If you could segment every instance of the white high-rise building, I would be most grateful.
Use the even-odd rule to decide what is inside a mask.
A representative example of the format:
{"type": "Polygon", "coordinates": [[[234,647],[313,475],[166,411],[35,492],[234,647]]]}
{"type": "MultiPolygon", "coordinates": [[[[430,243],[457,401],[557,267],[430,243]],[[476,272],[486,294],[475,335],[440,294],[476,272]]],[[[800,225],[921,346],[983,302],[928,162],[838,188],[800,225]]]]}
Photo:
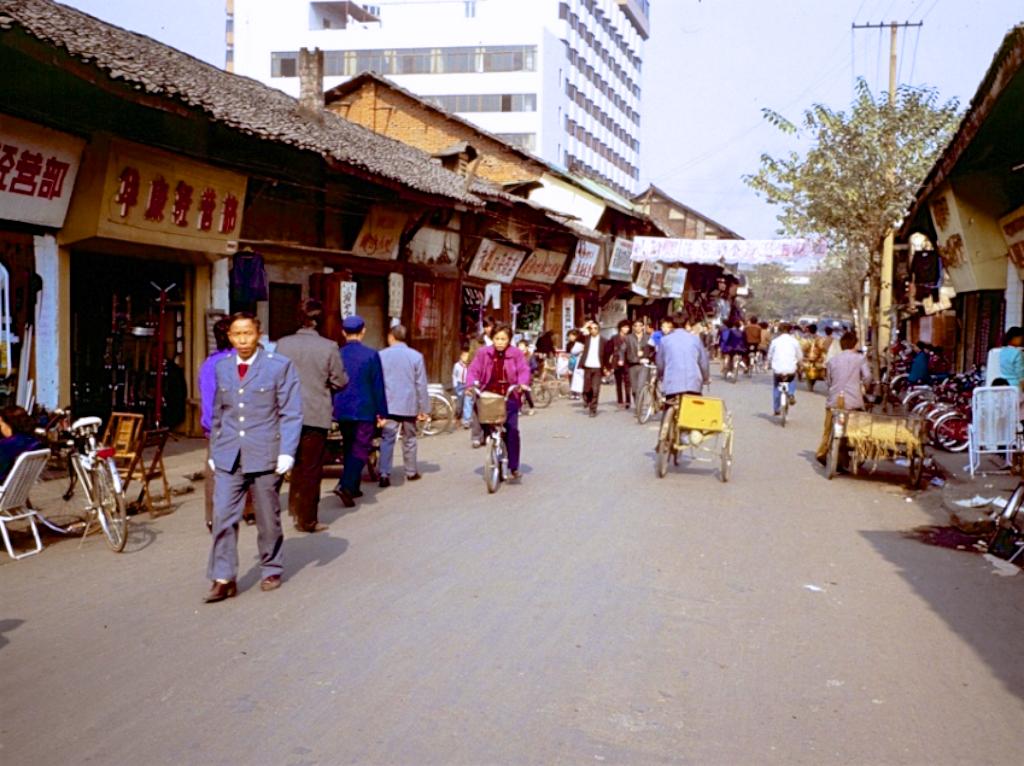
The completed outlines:
{"type": "Polygon", "coordinates": [[[644,43],[649,33],[649,0],[377,0],[371,3],[319,0],[227,0],[227,68],[298,96],[298,50],[304,47],[324,50],[325,89],[331,88],[367,69],[385,76],[406,89],[555,164],[601,182],[630,197],[637,189],[640,162],[641,76],[644,43]]]}

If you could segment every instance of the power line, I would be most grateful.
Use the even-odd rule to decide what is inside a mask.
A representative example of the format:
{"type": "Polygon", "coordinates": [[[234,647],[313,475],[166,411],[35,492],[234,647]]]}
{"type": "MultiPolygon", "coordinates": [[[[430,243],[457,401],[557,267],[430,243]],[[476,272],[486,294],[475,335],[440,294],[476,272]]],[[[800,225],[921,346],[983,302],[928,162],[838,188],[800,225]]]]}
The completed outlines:
{"type": "Polygon", "coordinates": [[[919,26],[916,30],[915,40],[914,45],[911,63],[909,79],[909,83],[912,87],[914,80],[914,72],[916,64],[918,45],[922,31],[922,27],[919,26]]]}

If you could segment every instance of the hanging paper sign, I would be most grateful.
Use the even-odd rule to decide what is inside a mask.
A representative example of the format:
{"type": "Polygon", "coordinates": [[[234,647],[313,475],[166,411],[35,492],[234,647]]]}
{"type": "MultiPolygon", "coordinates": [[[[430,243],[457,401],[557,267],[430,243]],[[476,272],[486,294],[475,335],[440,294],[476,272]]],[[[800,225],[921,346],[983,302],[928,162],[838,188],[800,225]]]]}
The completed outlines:
{"type": "Polygon", "coordinates": [[[648,291],[648,297],[653,298],[664,297],[663,287],[666,268],[664,263],[660,262],[654,262],[651,267],[651,276],[648,291]]]}
{"type": "Polygon", "coordinates": [[[613,327],[617,326],[619,322],[627,318],[627,301],[620,299],[614,299],[605,304],[602,308],[599,315],[599,322],[602,328],[613,327]]]}
{"type": "Polygon", "coordinates": [[[548,284],[553,284],[561,272],[567,258],[567,254],[546,250],[539,249],[533,251],[526,259],[516,276],[517,279],[548,284]]]}
{"type": "Polygon", "coordinates": [[[633,241],[621,238],[616,238],[614,244],[608,270],[608,278],[621,281],[629,281],[632,279],[633,265],[631,258],[633,247],[633,241]]]}
{"type": "Polygon", "coordinates": [[[796,239],[757,240],[693,239],[650,237],[635,237],[631,259],[636,262],[652,260],[670,263],[698,263],[703,264],[734,263],[744,265],[755,265],[767,263],[777,263],[790,266],[817,265],[827,256],[827,243],[823,240],[796,239]]]}
{"type": "Polygon", "coordinates": [[[400,238],[407,221],[407,214],[378,205],[371,208],[365,220],[352,252],[356,256],[385,260],[395,260],[399,253],[400,238]]]}
{"type": "Polygon", "coordinates": [[[567,342],[567,337],[569,330],[573,329],[575,324],[575,299],[572,295],[562,298],[562,344],[565,349],[567,342]]]}
{"type": "Polygon", "coordinates": [[[413,340],[434,340],[438,338],[440,333],[440,311],[434,296],[433,285],[425,283],[413,283],[413,340]]]}
{"type": "Polygon", "coordinates": [[[357,282],[340,282],[340,308],[342,320],[343,319],[357,314],[356,298],[357,296],[357,282]]]}
{"type": "Polygon", "coordinates": [[[469,275],[478,278],[507,284],[511,283],[527,255],[524,251],[502,245],[488,239],[483,239],[474,258],[469,271],[469,275]]]}
{"type": "Polygon", "coordinates": [[[460,241],[460,236],[458,232],[423,227],[418,230],[408,245],[409,257],[409,262],[419,264],[432,266],[439,273],[450,274],[454,275],[457,270],[460,241]]]}
{"type": "Polygon", "coordinates": [[[388,316],[393,317],[400,318],[402,314],[404,293],[404,279],[402,273],[391,273],[389,276],[389,297],[388,316]]]}
{"type": "Polygon", "coordinates": [[[467,286],[463,286],[462,291],[462,301],[465,306],[476,308],[483,306],[484,300],[484,292],[480,288],[467,286]]]}
{"type": "Polygon", "coordinates": [[[598,257],[600,253],[600,244],[586,240],[579,240],[573,261],[567,274],[563,281],[569,284],[586,285],[592,280],[598,257]]]}
{"type": "Polygon", "coordinates": [[[652,277],[654,273],[654,262],[650,261],[643,261],[641,265],[635,280],[630,289],[637,295],[644,297],[648,297],[650,293],[650,286],[652,277]]]}
{"type": "Polygon", "coordinates": [[[666,297],[673,298],[681,298],[685,287],[685,282],[687,273],[687,269],[682,267],[670,267],[666,269],[663,281],[663,293],[666,297]]]}

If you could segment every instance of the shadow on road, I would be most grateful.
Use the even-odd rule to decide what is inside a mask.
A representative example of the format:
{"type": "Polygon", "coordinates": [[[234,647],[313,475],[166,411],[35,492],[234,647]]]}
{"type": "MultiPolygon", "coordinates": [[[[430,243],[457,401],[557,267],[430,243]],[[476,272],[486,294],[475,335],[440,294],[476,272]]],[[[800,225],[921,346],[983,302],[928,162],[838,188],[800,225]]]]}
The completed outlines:
{"type": "Polygon", "coordinates": [[[10,641],[5,634],[10,632],[24,624],[25,621],[20,619],[9,619],[0,620],[0,649],[8,645],[10,641]]]}
{"type": "MultiPolygon", "coordinates": [[[[325,532],[286,538],[283,545],[284,567],[283,579],[287,583],[309,565],[325,566],[338,558],[346,552],[349,546],[347,539],[330,536],[330,532],[325,532]]],[[[256,585],[262,577],[258,561],[238,581],[239,592],[243,592],[256,585]]]]}
{"type": "Polygon", "coordinates": [[[947,625],[972,648],[1011,693],[1024,700],[1024,665],[1020,661],[1019,637],[1024,631],[1024,612],[1019,605],[1020,583],[1014,578],[992,577],[982,585],[980,580],[963,578],[964,568],[952,566],[949,553],[907,538],[902,533],[890,531],[860,532],[881,555],[897,567],[899,574],[947,625]],[[958,584],[951,586],[951,578],[962,577],[958,584]]]}

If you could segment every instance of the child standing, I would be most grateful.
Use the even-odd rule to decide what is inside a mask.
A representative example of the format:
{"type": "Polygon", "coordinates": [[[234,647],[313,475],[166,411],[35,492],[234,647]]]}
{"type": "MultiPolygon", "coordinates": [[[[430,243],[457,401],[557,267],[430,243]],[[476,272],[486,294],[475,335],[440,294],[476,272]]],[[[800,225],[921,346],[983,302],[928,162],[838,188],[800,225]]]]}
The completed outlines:
{"type": "Polygon", "coordinates": [[[453,366],[452,373],[452,382],[456,397],[456,416],[460,418],[463,428],[469,428],[472,414],[472,399],[466,393],[469,358],[469,346],[463,346],[458,359],[453,366]]]}

